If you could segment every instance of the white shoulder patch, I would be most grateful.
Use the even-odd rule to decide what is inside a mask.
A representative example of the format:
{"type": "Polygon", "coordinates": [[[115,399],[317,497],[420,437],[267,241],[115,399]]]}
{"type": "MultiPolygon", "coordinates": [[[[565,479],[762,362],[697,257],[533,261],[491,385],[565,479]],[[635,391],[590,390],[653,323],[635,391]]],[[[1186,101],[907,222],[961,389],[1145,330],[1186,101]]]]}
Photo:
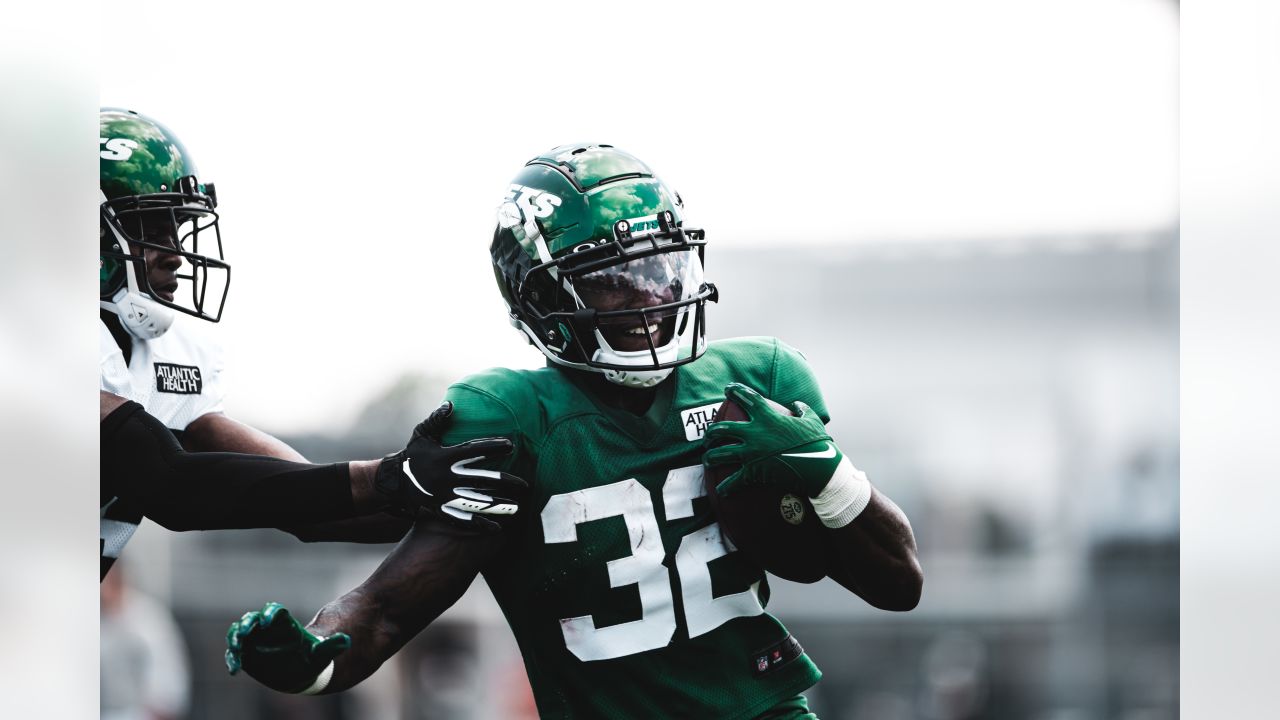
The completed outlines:
{"type": "Polygon", "coordinates": [[[681,420],[688,441],[700,440],[704,435],[708,424],[714,421],[714,416],[721,403],[718,402],[681,411],[681,420]]]}

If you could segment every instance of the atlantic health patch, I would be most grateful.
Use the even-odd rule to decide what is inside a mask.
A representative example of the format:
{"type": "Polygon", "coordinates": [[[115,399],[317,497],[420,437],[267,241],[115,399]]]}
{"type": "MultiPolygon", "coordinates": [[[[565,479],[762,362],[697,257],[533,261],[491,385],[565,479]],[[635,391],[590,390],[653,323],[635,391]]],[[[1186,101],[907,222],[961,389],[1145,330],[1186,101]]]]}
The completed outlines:
{"type": "Polygon", "coordinates": [[[685,410],[681,412],[681,420],[687,441],[693,441],[700,440],[705,433],[708,424],[716,420],[715,414],[721,403],[715,402],[706,405],[685,410]]]}
{"type": "Polygon", "coordinates": [[[166,363],[154,363],[157,392],[180,394],[201,394],[203,386],[200,368],[196,366],[190,366],[166,363]]]}

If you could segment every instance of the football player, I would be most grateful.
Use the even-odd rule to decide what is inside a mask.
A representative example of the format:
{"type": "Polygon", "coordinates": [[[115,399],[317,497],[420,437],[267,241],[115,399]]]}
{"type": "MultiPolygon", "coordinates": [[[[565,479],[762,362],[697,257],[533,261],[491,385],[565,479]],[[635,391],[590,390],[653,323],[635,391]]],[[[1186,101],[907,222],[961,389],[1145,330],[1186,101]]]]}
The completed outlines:
{"type": "Polygon", "coordinates": [[[510,453],[510,441],[493,437],[446,449],[437,441],[451,420],[452,406],[446,403],[414,432],[407,450],[385,459],[314,466],[282,441],[228,417],[223,411],[222,358],[218,344],[195,326],[174,321],[180,313],[216,323],[221,317],[231,269],[223,259],[214,184],[201,182],[189,153],[169,129],[132,110],[104,109],[100,112],[100,406],[101,454],[100,553],[103,578],[145,515],[172,530],[290,526],[303,539],[396,540],[410,524],[379,511],[389,510],[401,515],[433,514],[464,533],[498,530],[496,519],[513,513],[524,482],[507,474],[468,475],[467,463],[510,453]],[[394,464],[396,472],[383,474],[395,482],[373,483],[380,463],[394,464]]]}
{"type": "Polygon", "coordinates": [[[493,466],[531,479],[530,498],[502,536],[465,544],[432,533],[420,522],[363,585],[325,607],[305,628],[277,603],[247,614],[228,630],[227,666],[284,692],[335,692],[358,683],[462,594],[477,573],[483,574],[517,638],[541,716],[552,718],[810,718],[802,692],[820,679],[820,671],[782,624],[764,610],[769,592],[765,573],[725,540],[704,493],[704,465],[739,465],[717,488],[724,495],[755,485],[773,485],[811,498],[829,548],[828,575],[875,607],[906,611],[917,605],[922,583],[913,534],[904,514],[843,456],[824,429],[829,416],[815,377],[802,354],[773,338],[753,337],[706,343],[706,312],[718,291],[703,278],[704,232],[685,225],[682,201],[637,158],[608,145],[561,146],[531,160],[515,178],[501,206],[491,251],[495,274],[512,323],[550,360],[546,368],[530,371],[495,369],[466,378],[446,394],[465,419],[445,436],[453,442],[490,434],[513,438],[514,453],[493,466]],[[750,420],[699,425],[728,395],[746,410],[750,420]],[[774,410],[763,398],[790,404],[794,416],[774,410]],[[708,451],[704,440],[732,441],[708,451]]]}

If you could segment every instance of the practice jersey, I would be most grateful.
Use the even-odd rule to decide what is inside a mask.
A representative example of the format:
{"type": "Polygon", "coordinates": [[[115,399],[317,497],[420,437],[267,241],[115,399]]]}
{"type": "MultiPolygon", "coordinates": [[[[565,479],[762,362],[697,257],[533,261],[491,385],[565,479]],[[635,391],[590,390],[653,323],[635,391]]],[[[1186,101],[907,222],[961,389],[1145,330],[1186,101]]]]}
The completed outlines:
{"type": "Polygon", "coordinates": [[[822,674],[783,625],[764,610],[769,595],[766,574],[734,549],[715,522],[704,490],[702,437],[730,382],[738,381],[779,402],[806,401],[826,422],[827,410],[815,379],[802,355],[773,338],[742,338],[711,343],[702,358],[677,368],[659,387],[651,408],[641,417],[604,405],[588,390],[589,375],[552,367],[529,371],[496,369],[470,377],[449,389],[456,419],[446,443],[497,435],[512,438],[515,448],[502,467],[529,480],[532,490],[517,519],[505,531],[505,551],[482,571],[519,643],[541,718],[753,718],[815,684],[822,674]]]}
{"type": "MultiPolygon", "coordinates": [[[[206,334],[193,330],[183,323],[177,322],[159,338],[146,341],[133,338],[130,359],[126,365],[123,353],[105,324],[100,321],[100,389],[139,403],[152,415],[172,430],[181,431],[201,415],[223,410],[222,371],[224,362],[220,346],[206,334]]],[[[103,577],[136,530],[143,517],[136,503],[116,495],[108,477],[103,479],[100,494],[100,570],[103,577]]]]}

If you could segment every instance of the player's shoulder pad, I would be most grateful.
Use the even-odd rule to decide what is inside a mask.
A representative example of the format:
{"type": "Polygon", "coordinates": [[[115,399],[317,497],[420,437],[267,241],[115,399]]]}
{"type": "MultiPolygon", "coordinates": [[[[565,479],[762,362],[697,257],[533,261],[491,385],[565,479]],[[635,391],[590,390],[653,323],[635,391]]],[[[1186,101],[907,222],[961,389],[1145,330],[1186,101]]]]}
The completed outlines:
{"type": "Polygon", "coordinates": [[[806,355],[800,350],[776,338],[764,338],[771,341],[774,351],[774,360],[775,368],[779,367],[788,368],[796,366],[803,366],[807,368],[809,365],[809,361],[806,355]]]}
{"type": "Polygon", "coordinates": [[[771,336],[745,336],[713,341],[708,344],[708,352],[717,351],[735,353],[746,353],[758,358],[770,356],[776,354],[783,354],[806,361],[804,353],[781,340],[771,336]]]}
{"type": "Polygon", "coordinates": [[[748,336],[717,341],[709,343],[706,355],[698,363],[713,357],[713,363],[723,364],[725,373],[737,380],[755,388],[771,399],[786,405],[798,400],[811,406],[825,422],[830,418],[816,378],[805,355],[797,349],[774,337],[764,336],[748,336]]]}
{"type": "Polygon", "coordinates": [[[157,338],[146,341],[158,348],[162,348],[165,355],[185,358],[196,363],[205,374],[220,372],[225,364],[225,356],[220,334],[211,323],[199,322],[184,322],[180,316],[165,333],[157,338]]]}
{"type": "Polygon", "coordinates": [[[776,338],[765,336],[747,336],[714,341],[708,344],[707,353],[697,362],[722,365],[727,372],[739,378],[739,382],[758,387],[762,393],[772,388],[772,378],[779,355],[784,355],[784,363],[788,364],[797,356],[800,362],[804,362],[803,355],[776,338]]]}
{"type": "Polygon", "coordinates": [[[469,376],[449,387],[445,397],[454,404],[453,424],[445,439],[446,445],[480,437],[501,436],[514,439],[518,436],[526,440],[538,437],[543,415],[535,386],[528,377],[529,372],[504,368],[493,368],[469,376]]]}

